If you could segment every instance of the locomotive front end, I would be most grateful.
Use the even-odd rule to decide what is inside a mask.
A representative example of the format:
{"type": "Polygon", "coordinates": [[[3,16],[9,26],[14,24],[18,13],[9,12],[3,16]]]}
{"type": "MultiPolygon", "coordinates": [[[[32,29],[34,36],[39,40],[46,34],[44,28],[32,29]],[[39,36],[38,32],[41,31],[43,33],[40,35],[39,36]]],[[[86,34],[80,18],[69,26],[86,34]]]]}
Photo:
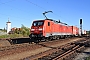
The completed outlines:
{"type": "Polygon", "coordinates": [[[34,21],[32,24],[30,32],[31,32],[30,36],[28,37],[33,38],[35,38],[33,39],[38,38],[40,39],[43,38],[43,29],[44,21],[43,20],[41,21],[34,21]]]}

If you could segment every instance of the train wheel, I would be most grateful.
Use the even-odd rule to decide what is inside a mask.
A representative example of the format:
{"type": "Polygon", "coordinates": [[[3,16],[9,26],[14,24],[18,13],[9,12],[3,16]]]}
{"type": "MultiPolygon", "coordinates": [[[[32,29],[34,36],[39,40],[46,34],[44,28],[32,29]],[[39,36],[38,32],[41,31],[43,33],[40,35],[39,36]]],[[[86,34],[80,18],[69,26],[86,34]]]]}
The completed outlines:
{"type": "Polygon", "coordinates": [[[53,37],[50,37],[49,40],[52,41],[53,39],[53,37]]]}
{"type": "Polygon", "coordinates": [[[59,40],[59,37],[57,37],[57,40],[59,40]]]}
{"type": "Polygon", "coordinates": [[[29,44],[32,44],[32,42],[29,42],[29,44]]]}
{"type": "Polygon", "coordinates": [[[33,43],[39,44],[40,40],[37,40],[33,43]]]}
{"type": "Polygon", "coordinates": [[[45,41],[48,41],[48,39],[45,39],[45,41]]]}

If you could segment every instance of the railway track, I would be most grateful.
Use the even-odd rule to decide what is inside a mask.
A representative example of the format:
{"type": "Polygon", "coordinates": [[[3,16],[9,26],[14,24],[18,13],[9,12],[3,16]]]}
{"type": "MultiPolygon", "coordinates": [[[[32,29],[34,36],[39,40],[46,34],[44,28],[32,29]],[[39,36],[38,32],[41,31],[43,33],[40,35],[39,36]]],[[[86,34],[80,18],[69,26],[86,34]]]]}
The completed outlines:
{"type": "Polygon", "coordinates": [[[2,47],[0,47],[0,57],[13,54],[18,53],[20,53],[24,51],[28,51],[30,49],[31,50],[36,49],[42,47],[38,45],[35,46],[35,44],[17,44],[19,45],[14,45],[2,47]]]}
{"type": "MultiPolygon", "coordinates": [[[[7,55],[14,54],[14,53],[18,53],[29,50],[33,50],[37,48],[41,48],[43,46],[36,44],[17,44],[13,45],[0,47],[0,57],[7,55]]],[[[47,46],[48,43],[53,44],[53,42],[51,41],[47,42],[49,43],[46,42],[40,42],[40,44],[44,44],[45,43],[47,46]]],[[[3,40],[7,40],[9,39],[5,39],[3,40]]],[[[1,40],[2,40],[2,39],[1,38],[1,40]]]]}
{"type": "MultiPolygon", "coordinates": [[[[59,49],[61,51],[61,49],[64,49],[64,50],[67,49],[67,47],[65,48],[64,44],[63,46],[58,46],[58,47],[51,47],[51,45],[53,45],[53,44],[59,44],[61,42],[61,43],[66,41],[71,41],[67,39],[67,40],[61,40],[60,42],[58,42],[60,40],[48,41],[48,42],[40,42],[40,44],[15,44],[16,45],[4,46],[4,47],[0,47],[0,57],[7,56],[9,55],[20,53],[25,51],[30,51],[31,50],[31,51],[39,48],[38,48],[47,47],[47,48],[50,48],[50,50],[48,50],[49,52],[51,52],[51,53],[49,53],[49,54],[52,54],[52,52],[54,52],[57,51],[58,52],[59,49]],[[52,52],[51,51],[52,51],[52,52]]],[[[42,56],[47,56],[48,55],[48,52],[47,51],[45,51],[46,52],[46,54],[43,53],[42,51],[41,53],[40,52],[41,56],[38,57],[41,58],[42,56]],[[43,55],[41,53],[43,53],[43,55]]],[[[67,44],[68,48],[70,48],[75,45],[73,45],[71,46],[70,44],[67,44]]],[[[70,38],[73,39],[73,38],[70,38]]],[[[72,43],[73,44],[74,42],[72,43]]],[[[63,50],[62,51],[63,52],[63,50]]],[[[27,59],[25,58],[25,59],[27,59]]],[[[81,39],[80,39],[81,40],[81,39]]],[[[78,43],[77,44],[78,44],[78,43]]],[[[37,54],[38,55],[38,54],[37,54]]],[[[37,58],[36,59],[37,59],[37,58]]]]}
{"type": "Polygon", "coordinates": [[[76,53],[82,52],[85,48],[86,46],[90,46],[90,42],[89,44],[90,40],[90,39],[85,39],[87,40],[81,40],[70,43],[60,46],[56,47],[44,52],[38,53],[40,54],[33,55],[29,57],[27,57],[23,59],[20,60],[71,60],[78,54],[76,53]]]}

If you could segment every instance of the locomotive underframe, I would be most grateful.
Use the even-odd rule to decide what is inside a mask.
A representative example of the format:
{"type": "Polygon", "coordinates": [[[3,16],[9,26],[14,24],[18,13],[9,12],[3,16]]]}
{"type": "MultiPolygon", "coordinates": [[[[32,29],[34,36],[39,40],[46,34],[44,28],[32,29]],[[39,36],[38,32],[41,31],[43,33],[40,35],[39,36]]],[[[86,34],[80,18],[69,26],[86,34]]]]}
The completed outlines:
{"type": "Polygon", "coordinates": [[[74,35],[51,35],[47,37],[43,36],[43,34],[30,34],[29,36],[31,41],[30,42],[40,43],[38,42],[43,41],[49,41],[57,39],[68,38],[76,36],[74,35]]]}

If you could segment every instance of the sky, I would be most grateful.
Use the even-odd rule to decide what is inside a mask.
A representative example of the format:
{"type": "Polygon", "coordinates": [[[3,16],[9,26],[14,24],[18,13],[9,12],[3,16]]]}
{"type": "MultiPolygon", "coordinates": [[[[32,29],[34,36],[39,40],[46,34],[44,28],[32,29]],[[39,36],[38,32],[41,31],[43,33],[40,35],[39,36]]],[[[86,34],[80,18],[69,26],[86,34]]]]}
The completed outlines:
{"type": "Polygon", "coordinates": [[[90,22],[90,0],[0,0],[0,29],[2,28],[3,30],[4,26],[6,29],[6,23],[8,20],[9,17],[9,20],[12,24],[12,28],[15,27],[19,28],[19,26],[20,28],[22,24],[25,26],[30,28],[32,24],[33,21],[36,20],[41,20],[45,19],[45,18],[42,13],[46,11],[51,11],[54,13],[50,13],[46,14],[47,17],[51,19],[58,20],[56,21],[60,20],[62,22],[66,23],[71,26],[71,25],[79,27],[80,26],[80,22],[79,22],[81,18],[83,21],[83,30],[90,30],[90,26],[89,28],[90,22]]]}

